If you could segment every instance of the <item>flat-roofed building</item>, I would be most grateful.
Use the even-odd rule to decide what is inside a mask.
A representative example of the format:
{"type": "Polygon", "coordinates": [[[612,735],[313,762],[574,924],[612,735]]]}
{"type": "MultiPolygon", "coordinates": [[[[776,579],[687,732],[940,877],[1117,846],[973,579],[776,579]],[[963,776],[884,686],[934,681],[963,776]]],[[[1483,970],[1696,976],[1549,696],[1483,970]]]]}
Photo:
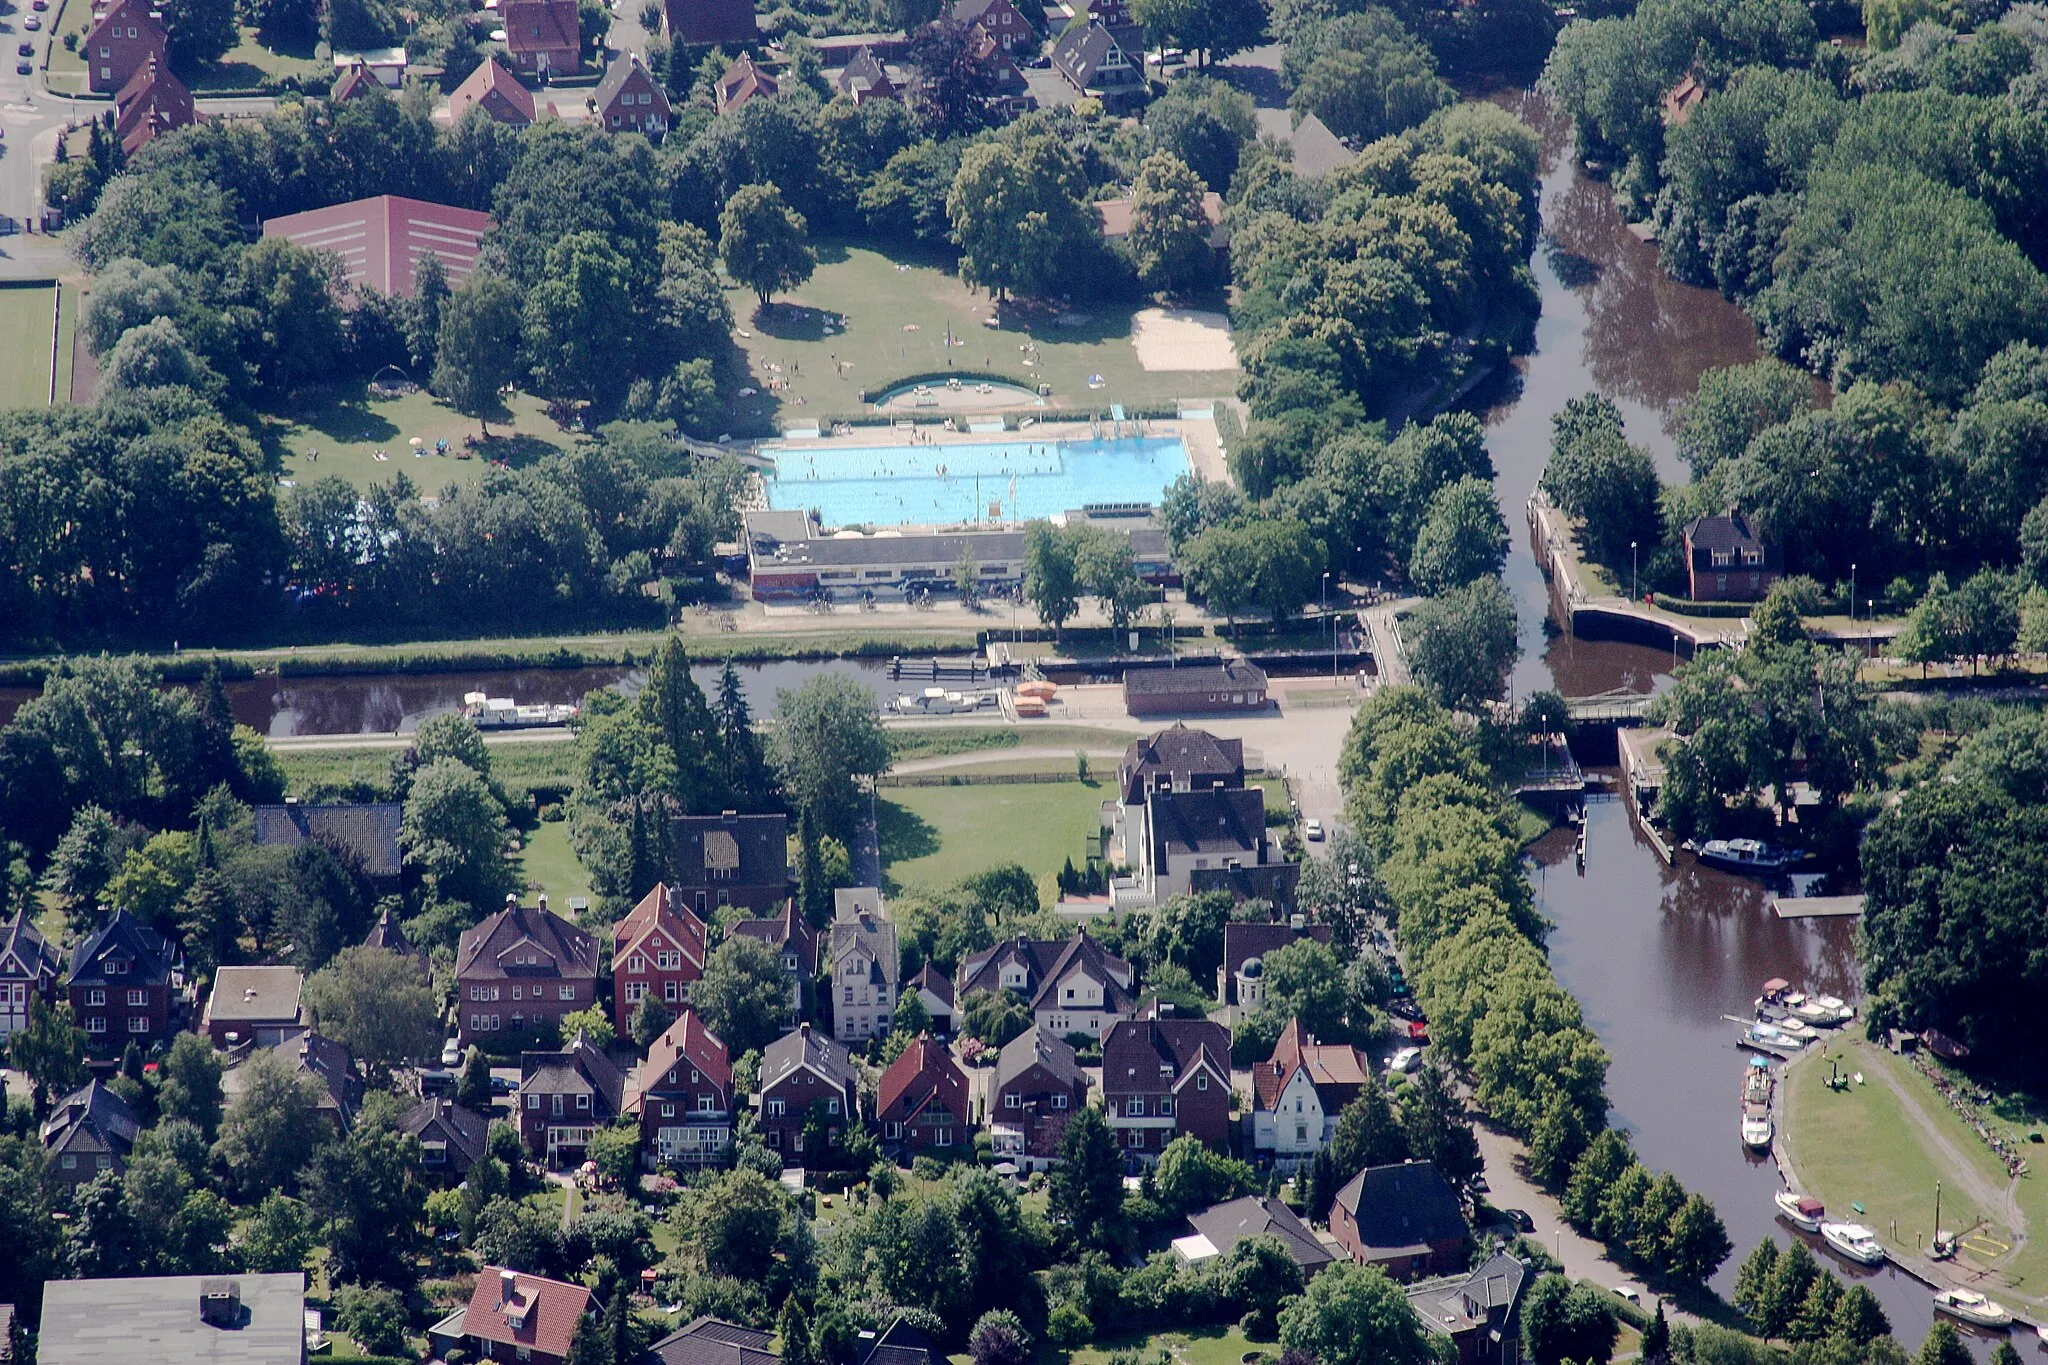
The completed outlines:
{"type": "Polygon", "coordinates": [[[305,1360],[305,1276],[299,1272],[226,1276],[168,1276],[51,1280],[44,1287],[38,1359],[46,1365],[302,1365],[305,1360]]]}

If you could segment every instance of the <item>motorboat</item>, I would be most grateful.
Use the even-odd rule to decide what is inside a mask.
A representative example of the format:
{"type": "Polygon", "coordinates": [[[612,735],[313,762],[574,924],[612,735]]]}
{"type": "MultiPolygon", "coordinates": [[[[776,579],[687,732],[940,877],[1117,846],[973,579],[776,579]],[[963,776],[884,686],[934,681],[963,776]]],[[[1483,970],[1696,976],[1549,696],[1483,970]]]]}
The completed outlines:
{"type": "Polygon", "coordinates": [[[1782,849],[1755,839],[1738,838],[1723,840],[1707,840],[1699,846],[1697,857],[1705,864],[1737,873],[1767,874],[1781,873],[1800,860],[1801,855],[1795,851],[1782,849]]]}
{"type": "Polygon", "coordinates": [[[1818,1232],[1828,1247],[1847,1259],[1866,1265],[1881,1265],[1887,1258],[1886,1252],[1872,1231],[1861,1224],[1849,1223],[1821,1222],[1818,1232]]]}
{"type": "Polygon", "coordinates": [[[1796,990],[1783,994],[1781,1003],[1793,1019],[1812,1028],[1834,1028],[1853,1018],[1853,1012],[1838,998],[1830,996],[1808,996],[1796,990]]]}
{"type": "Polygon", "coordinates": [[[1739,1045],[1747,1049],[1783,1058],[1795,1057],[1813,1039],[1809,1036],[1794,1035],[1768,1023],[1758,1022],[1747,1027],[1739,1041],[1739,1045]]]}
{"type": "Polygon", "coordinates": [[[2013,1315],[2001,1305],[1974,1291],[1960,1288],[1940,1290],[1934,1297],[1935,1310],[1976,1326],[1991,1328],[2006,1328],[2013,1323],[2013,1315]]]}
{"type": "Polygon", "coordinates": [[[1740,1131],[1744,1145],[1754,1150],[1767,1151],[1771,1148],[1774,1133],[1773,1121],[1768,1107],[1745,1106],[1742,1117],[1740,1131]]]}
{"type": "Polygon", "coordinates": [[[1754,1150],[1769,1150],[1774,1134],[1770,1104],[1773,1090],[1773,1083],[1768,1062],[1764,1057],[1753,1058],[1743,1084],[1740,1132],[1744,1145],[1754,1150]]]}
{"type": "Polygon", "coordinates": [[[1818,1233],[1825,1215],[1825,1207],[1821,1200],[1786,1190],[1775,1194],[1774,1199],[1779,1217],[1795,1228],[1810,1233],[1818,1233]]]}
{"type": "Polygon", "coordinates": [[[518,729],[566,725],[578,715],[578,706],[569,703],[520,705],[510,698],[493,698],[480,691],[465,694],[462,713],[474,722],[479,729],[518,729]]]}

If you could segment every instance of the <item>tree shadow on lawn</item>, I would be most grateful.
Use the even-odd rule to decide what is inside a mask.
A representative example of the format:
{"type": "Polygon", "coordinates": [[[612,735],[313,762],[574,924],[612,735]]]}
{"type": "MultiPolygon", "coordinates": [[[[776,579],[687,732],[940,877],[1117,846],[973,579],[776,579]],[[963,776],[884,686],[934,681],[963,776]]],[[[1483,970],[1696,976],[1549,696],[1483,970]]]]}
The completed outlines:
{"type": "MultiPolygon", "coordinates": [[[[940,851],[941,843],[937,828],[914,811],[885,799],[876,802],[876,827],[880,859],[885,869],[894,863],[930,856],[940,851]]],[[[897,885],[885,875],[892,890],[897,885]]]]}
{"type": "Polygon", "coordinates": [[[1138,306],[1127,301],[1111,300],[1078,302],[1070,306],[1013,300],[1001,306],[1001,326],[993,330],[1003,333],[1027,333],[1043,344],[1098,344],[1114,341],[1129,341],[1132,333],[1132,318],[1138,306]]]}
{"type": "Polygon", "coordinates": [[[197,94],[212,91],[240,91],[256,89],[270,80],[270,75],[254,64],[240,61],[224,61],[194,76],[187,87],[197,94]]]}
{"type": "Polygon", "coordinates": [[[758,333],[783,341],[819,342],[826,339],[825,328],[830,314],[823,310],[803,305],[783,303],[772,303],[766,307],[756,307],[750,322],[758,333]]]}

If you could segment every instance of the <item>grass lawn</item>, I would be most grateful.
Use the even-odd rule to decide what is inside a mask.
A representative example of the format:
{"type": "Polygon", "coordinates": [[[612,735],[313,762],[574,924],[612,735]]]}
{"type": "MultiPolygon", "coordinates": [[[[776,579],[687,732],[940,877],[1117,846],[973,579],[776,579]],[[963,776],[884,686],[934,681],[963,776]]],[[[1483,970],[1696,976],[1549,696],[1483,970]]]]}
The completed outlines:
{"type": "Polygon", "coordinates": [[[999,862],[1016,861],[1039,879],[1042,897],[1050,892],[1054,877],[1070,857],[1078,868],[1100,826],[1099,804],[1114,794],[1112,782],[1090,781],[887,789],[878,802],[879,837],[886,880],[894,887],[943,888],[999,862]]]}
{"type": "MultiPolygon", "coordinates": [[[[965,726],[940,728],[914,727],[895,728],[887,731],[893,752],[898,761],[1025,747],[1033,748],[1066,747],[1095,750],[1125,749],[1132,737],[1125,732],[1081,726],[1054,726],[1024,730],[1014,727],[965,726]]],[[[975,764],[972,771],[991,771],[991,767],[975,764]]]]}
{"type": "MultiPolygon", "coordinates": [[[[1809,1057],[1790,1069],[1787,1122],[1794,1163],[1802,1188],[1822,1199],[1836,1218],[1860,1220],[1900,1254],[1913,1255],[1933,1230],[1935,1181],[1943,1183],[1942,1226],[1964,1234],[1961,1261],[1991,1270],[1996,1280],[2021,1296],[2048,1303],[2048,1251],[2036,1233],[2017,1251],[1999,1252],[2016,1240],[2003,1212],[1970,1192],[2005,1191],[2009,1182],[2002,1165],[1908,1061],[1862,1041],[1845,1037],[1829,1040],[1824,1054],[1809,1057]],[[1826,1085],[1830,1058],[1840,1058],[1843,1073],[1863,1073],[1867,1083],[1832,1092],[1826,1085]],[[1910,1103],[1946,1139],[1950,1152],[1930,1140],[1926,1125],[1907,1110],[1910,1103]]],[[[2021,1180],[2014,1188],[2018,1214],[2035,1230],[2048,1226],[2048,1196],[2034,1180],[2021,1180]]]]}
{"type": "Polygon", "coordinates": [[[196,73],[186,82],[195,94],[254,89],[270,81],[297,77],[301,82],[331,70],[331,63],[316,59],[311,45],[302,50],[288,51],[266,47],[258,40],[256,28],[244,25],[240,29],[240,42],[211,70],[196,73]]]}
{"type": "Polygon", "coordinates": [[[540,822],[527,839],[525,847],[516,857],[525,881],[530,887],[546,892],[554,906],[566,906],[571,897],[589,897],[591,893],[588,874],[573,850],[568,837],[568,822],[564,821],[540,822]]]}
{"type": "Polygon", "coordinates": [[[0,288],[0,355],[7,358],[0,365],[0,407],[48,407],[51,372],[51,340],[56,291],[49,281],[9,284],[0,288]]]}
{"type": "Polygon", "coordinates": [[[79,51],[67,51],[63,39],[66,34],[75,33],[78,38],[77,48],[83,50],[85,35],[92,23],[91,0],[61,0],[55,17],[47,19],[49,36],[46,83],[53,95],[85,94],[87,84],[85,62],[79,51]]]}
{"type": "Polygon", "coordinates": [[[1239,1365],[1246,1353],[1259,1352],[1277,1360],[1280,1350],[1277,1343],[1256,1343],[1249,1340],[1237,1325],[1197,1327],[1188,1331],[1153,1334],[1130,1334],[1100,1337],[1092,1344],[1066,1354],[1069,1365],[1105,1365],[1112,1352],[1137,1349],[1148,1362],[1162,1349],[1170,1353],[1177,1365],[1239,1365]]]}
{"type": "Polygon", "coordinates": [[[729,297],[755,377],[765,382],[772,362],[791,386],[777,394],[742,400],[742,416],[775,427],[864,410],[861,391],[880,391],[899,378],[948,369],[947,328],[952,330],[951,368],[999,373],[1025,384],[1050,383],[1053,406],[1148,405],[1231,393],[1237,380],[1233,373],[1143,371],[1130,341],[1131,304],[1080,304],[1064,326],[1052,315],[1009,310],[1002,329],[984,327],[991,300],[963,284],[940,256],[885,255],[866,247],[828,242],[819,245],[820,267],[810,281],[778,299],[771,313],[759,314],[751,291],[736,288],[729,297]],[[826,312],[846,318],[847,329],[829,337],[822,331],[826,312]],[[1037,340],[1040,363],[1027,367],[1019,348],[1028,339],[1037,340]],[[1107,381],[1100,390],[1087,387],[1093,373],[1107,381]],[[847,365],[835,374],[834,356],[847,365]]]}
{"type": "MultiPolygon", "coordinates": [[[[478,434],[478,422],[458,413],[423,390],[394,399],[370,399],[365,387],[326,397],[298,410],[263,416],[263,437],[284,478],[303,482],[340,475],[359,489],[391,481],[401,470],[429,495],[452,484],[467,486],[478,482],[489,465],[487,458],[460,458],[465,438],[478,434]],[[447,440],[452,454],[443,458],[433,453],[438,440],[447,440]],[[409,441],[420,437],[424,453],[416,455],[409,441]],[[308,450],[317,450],[317,461],[306,458],[308,450]],[[385,462],[374,459],[380,450],[389,457],[385,462]]],[[[510,425],[493,421],[491,458],[521,464],[568,445],[574,438],[546,417],[541,400],[519,393],[510,401],[510,425]]]]}
{"type": "MultiPolygon", "coordinates": [[[[389,792],[389,762],[402,751],[395,748],[282,749],[274,753],[284,772],[289,793],[305,801],[318,794],[365,784],[378,793],[389,792]]],[[[573,742],[491,744],[492,775],[514,799],[523,799],[533,786],[566,787],[574,782],[577,747],[573,742]]]]}

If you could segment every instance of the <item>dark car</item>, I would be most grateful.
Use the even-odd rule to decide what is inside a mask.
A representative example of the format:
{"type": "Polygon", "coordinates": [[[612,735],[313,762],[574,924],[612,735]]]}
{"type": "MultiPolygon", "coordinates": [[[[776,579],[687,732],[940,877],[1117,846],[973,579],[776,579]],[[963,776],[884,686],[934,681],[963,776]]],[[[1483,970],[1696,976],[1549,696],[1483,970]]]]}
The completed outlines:
{"type": "Polygon", "coordinates": [[[21,60],[17,62],[16,71],[18,75],[30,75],[33,70],[33,65],[31,61],[27,60],[21,60]]]}
{"type": "Polygon", "coordinates": [[[1391,1001],[1388,1008],[1391,1013],[1403,1019],[1418,1022],[1427,1022],[1424,1014],[1412,998],[1405,997],[1391,1001]]]}
{"type": "Polygon", "coordinates": [[[1502,1210],[1503,1215],[1520,1233],[1529,1234],[1535,1232],[1535,1226],[1531,1217],[1526,1211],[1516,1208],[1502,1210]]]}
{"type": "Polygon", "coordinates": [[[20,57],[32,57],[34,54],[34,48],[32,43],[24,42],[18,45],[17,52],[20,57]]]}
{"type": "Polygon", "coordinates": [[[507,1077],[492,1075],[491,1080],[491,1090],[494,1095],[509,1095],[516,1091],[518,1083],[507,1077]]]}

